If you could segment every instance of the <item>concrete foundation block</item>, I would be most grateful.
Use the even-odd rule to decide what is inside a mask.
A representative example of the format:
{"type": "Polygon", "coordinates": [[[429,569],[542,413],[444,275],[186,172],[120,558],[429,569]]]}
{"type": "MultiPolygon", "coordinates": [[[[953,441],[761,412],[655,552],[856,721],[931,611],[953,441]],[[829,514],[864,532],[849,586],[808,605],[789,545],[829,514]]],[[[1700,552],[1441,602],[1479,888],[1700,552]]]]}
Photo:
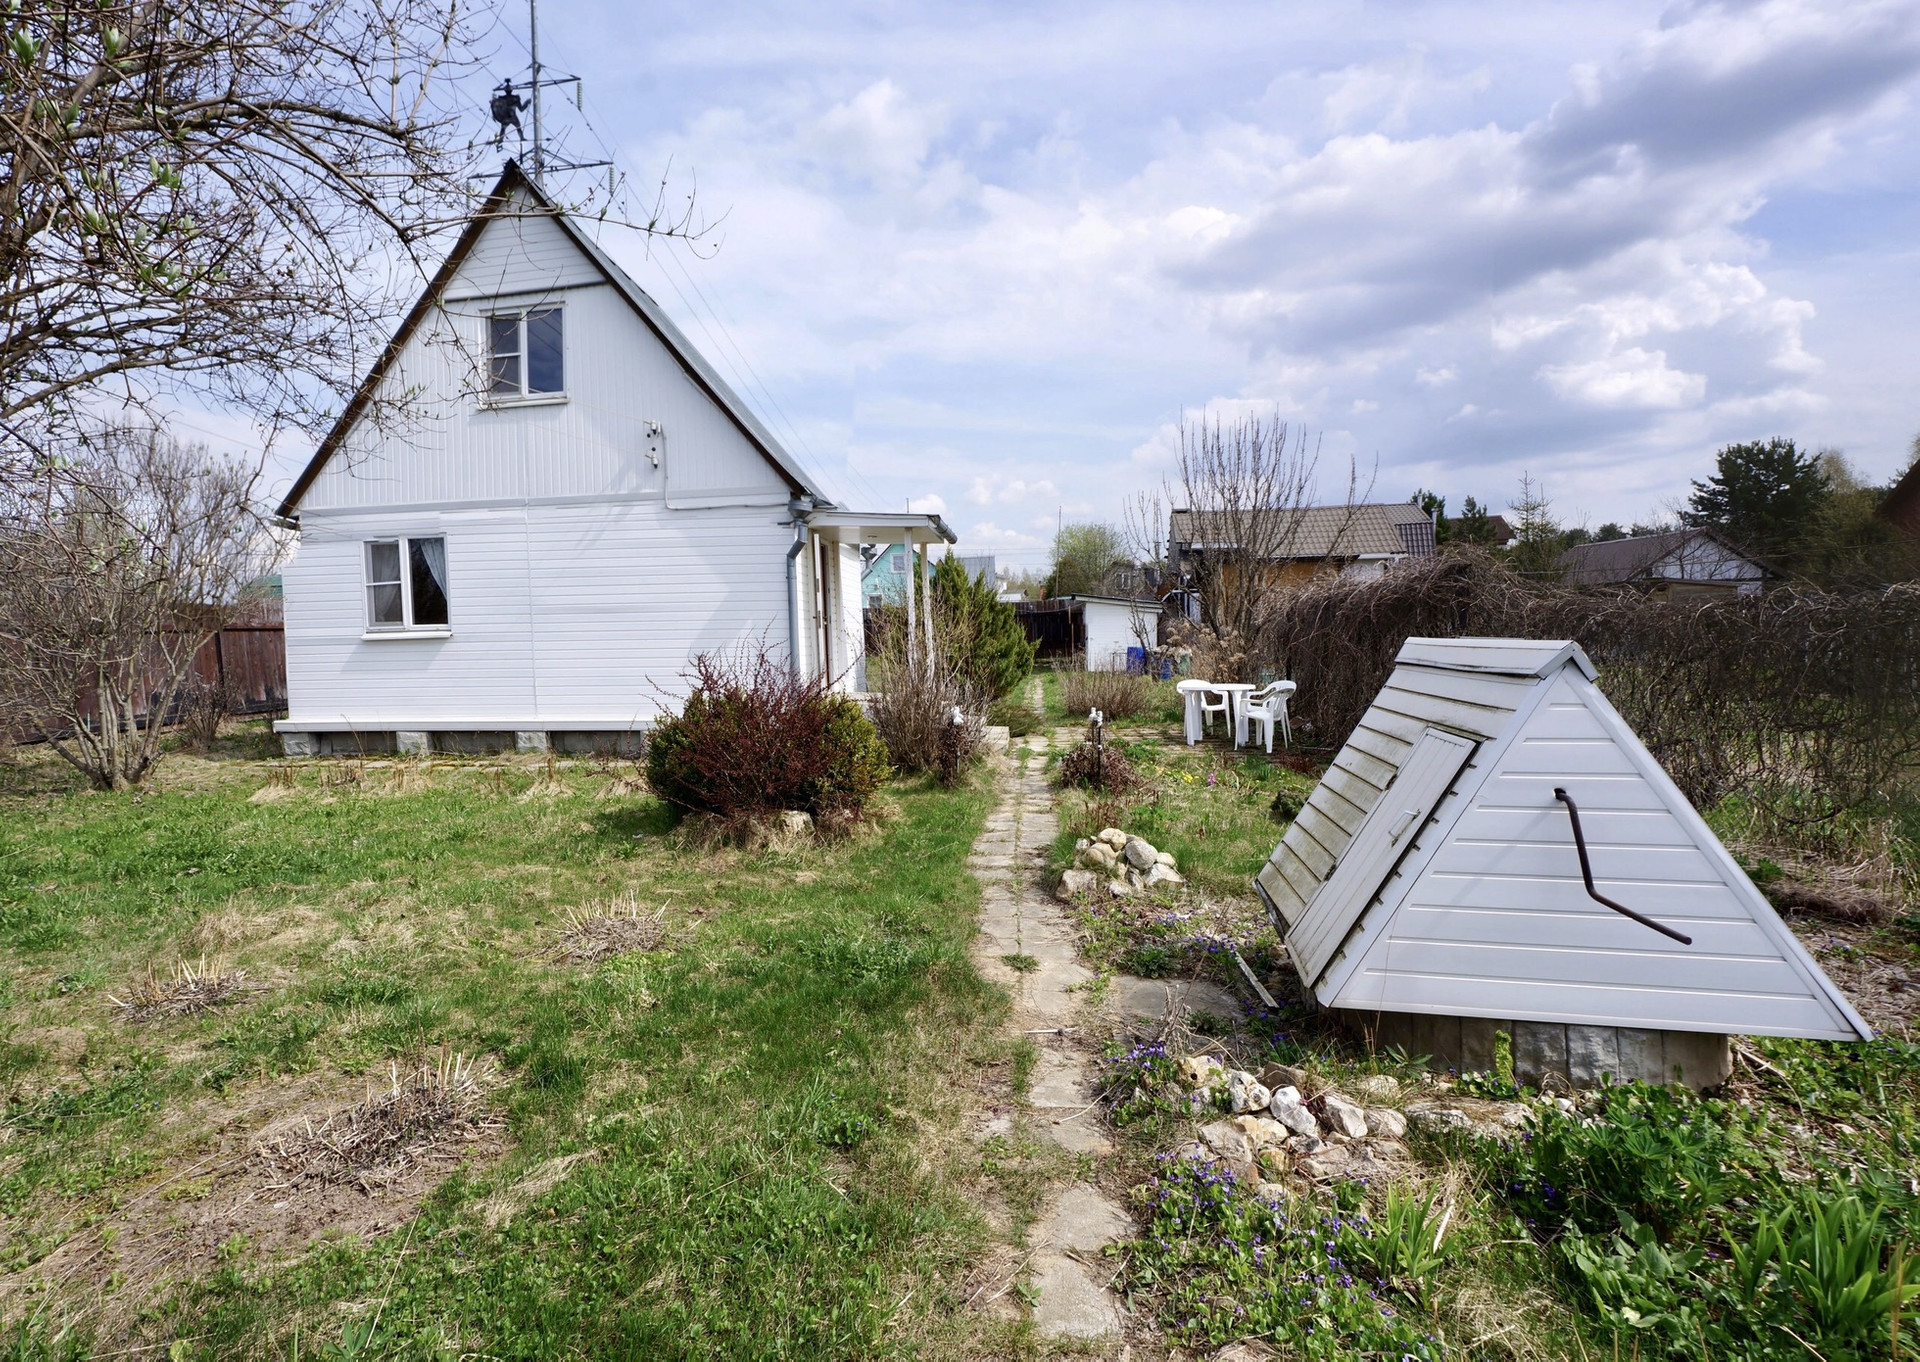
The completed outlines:
{"type": "Polygon", "coordinates": [[[1728,1036],[1719,1034],[1669,1031],[1664,1033],[1664,1053],[1666,1081],[1680,1083],[1695,1089],[1719,1086],[1726,1081],[1731,1072],[1731,1056],[1728,1036]]]}
{"type": "Polygon", "coordinates": [[[1497,1033],[1504,1031],[1511,1037],[1513,1028],[1510,1023],[1493,1019],[1468,1017],[1460,1019],[1461,1037],[1458,1069],[1462,1072],[1491,1072],[1495,1067],[1495,1038],[1497,1033]]]}
{"type": "Polygon", "coordinates": [[[1567,1059],[1567,1075],[1575,1088],[1587,1088],[1600,1085],[1604,1074],[1618,1081],[1621,1077],[1621,1062],[1619,1057],[1618,1032],[1614,1027],[1569,1024],[1566,1029],[1567,1059]]]}
{"type": "Polygon", "coordinates": [[[284,732],[280,735],[285,756],[291,758],[320,756],[321,744],[319,735],[306,732],[284,732]]]}
{"type": "Polygon", "coordinates": [[[546,753],[550,750],[549,736],[546,731],[515,731],[514,736],[515,751],[521,753],[546,753]]]}
{"type": "Polygon", "coordinates": [[[402,755],[429,755],[432,750],[432,733],[425,731],[395,731],[395,750],[402,755]]]}
{"type": "Polygon", "coordinates": [[[1549,1077],[1556,1077],[1564,1082],[1567,1074],[1567,1027],[1561,1024],[1534,1022],[1517,1022],[1512,1029],[1514,1078],[1517,1083],[1539,1089],[1549,1077]]]}
{"type": "Polygon", "coordinates": [[[1620,1069],[1615,1076],[1622,1082],[1641,1082],[1658,1085],[1668,1081],[1665,1069],[1663,1032],[1634,1028],[1618,1028],[1615,1035],[1620,1069]]]}

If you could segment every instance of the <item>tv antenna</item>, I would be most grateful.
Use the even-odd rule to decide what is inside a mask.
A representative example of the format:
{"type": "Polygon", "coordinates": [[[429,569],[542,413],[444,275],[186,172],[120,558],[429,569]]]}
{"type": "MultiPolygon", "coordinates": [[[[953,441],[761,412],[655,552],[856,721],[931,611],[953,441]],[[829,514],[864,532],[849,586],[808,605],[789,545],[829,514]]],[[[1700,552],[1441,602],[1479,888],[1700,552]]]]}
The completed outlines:
{"type": "Polygon", "coordinates": [[[537,0],[528,0],[530,69],[527,80],[503,80],[494,90],[488,109],[497,126],[494,146],[499,149],[510,127],[525,145],[528,131],[520,124],[520,111],[531,110],[531,145],[527,153],[528,170],[535,185],[544,191],[548,171],[566,172],[594,168],[613,168],[611,160],[575,161],[557,156],[549,149],[543,116],[542,92],[547,88],[572,85],[576,109],[583,107],[581,78],[571,74],[550,74],[541,61],[538,37],[537,0]]]}

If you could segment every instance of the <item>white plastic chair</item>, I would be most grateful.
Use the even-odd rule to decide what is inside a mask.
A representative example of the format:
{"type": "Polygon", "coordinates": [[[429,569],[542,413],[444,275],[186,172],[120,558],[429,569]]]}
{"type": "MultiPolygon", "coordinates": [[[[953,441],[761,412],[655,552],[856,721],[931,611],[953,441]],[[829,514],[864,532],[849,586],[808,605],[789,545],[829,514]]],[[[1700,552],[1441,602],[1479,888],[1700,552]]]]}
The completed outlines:
{"type": "Polygon", "coordinates": [[[1297,690],[1297,683],[1290,681],[1277,681],[1252,693],[1247,700],[1244,711],[1249,723],[1259,723],[1263,728],[1265,751],[1271,755],[1274,731],[1276,723],[1282,735],[1283,747],[1292,745],[1288,712],[1289,697],[1297,690]]]}
{"type": "Polygon", "coordinates": [[[1213,717],[1218,716],[1227,727],[1231,738],[1233,716],[1233,692],[1210,687],[1199,694],[1200,722],[1203,733],[1206,726],[1213,717]]]}

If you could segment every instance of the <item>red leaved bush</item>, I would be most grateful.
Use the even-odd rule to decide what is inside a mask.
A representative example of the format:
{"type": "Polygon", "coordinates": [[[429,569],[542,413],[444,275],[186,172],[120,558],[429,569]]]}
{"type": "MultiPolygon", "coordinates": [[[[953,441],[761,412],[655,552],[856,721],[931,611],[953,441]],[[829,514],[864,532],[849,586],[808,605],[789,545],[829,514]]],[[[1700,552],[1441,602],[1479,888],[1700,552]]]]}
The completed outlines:
{"type": "Polygon", "coordinates": [[[649,782],[656,793],[683,811],[710,812],[731,823],[773,815],[785,810],[804,810],[826,825],[856,820],[875,792],[892,776],[883,742],[857,703],[820,680],[795,678],[785,659],[763,649],[731,656],[703,653],[692,660],[689,678],[695,685],[680,716],[662,721],[650,734],[647,761],[649,782]]]}

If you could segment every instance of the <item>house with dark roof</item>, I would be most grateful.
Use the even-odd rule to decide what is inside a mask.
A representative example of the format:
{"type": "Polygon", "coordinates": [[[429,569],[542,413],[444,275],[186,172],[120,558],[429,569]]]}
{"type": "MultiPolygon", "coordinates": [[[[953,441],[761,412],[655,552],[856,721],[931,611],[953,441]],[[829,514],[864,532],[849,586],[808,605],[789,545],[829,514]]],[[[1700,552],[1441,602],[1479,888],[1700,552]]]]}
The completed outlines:
{"type": "Polygon", "coordinates": [[[764,648],[782,653],[798,674],[858,689],[864,656],[861,546],[953,542],[939,516],[855,511],[835,504],[648,294],[511,162],[278,508],[283,522],[299,532],[298,554],[284,572],[289,717],[276,725],[290,755],[366,750],[588,750],[628,746],[685,693],[688,662],[695,653],[764,648]]]}
{"type": "Polygon", "coordinates": [[[1301,584],[1331,572],[1351,577],[1376,575],[1392,562],[1436,553],[1433,517],[1411,503],[1367,503],[1350,505],[1292,507],[1218,513],[1176,509],[1169,516],[1169,562],[1181,579],[1189,579],[1206,558],[1256,559],[1271,585],[1283,587],[1301,584]]]}
{"type": "Polygon", "coordinates": [[[1702,527],[1582,544],[1566,550],[1559,561],[1565,584],[1577,587],[1629,586],[1658,597],[1670,599],[1756,594],[1781,577],[1777,569],[1712,529],[1702,527]]]}

